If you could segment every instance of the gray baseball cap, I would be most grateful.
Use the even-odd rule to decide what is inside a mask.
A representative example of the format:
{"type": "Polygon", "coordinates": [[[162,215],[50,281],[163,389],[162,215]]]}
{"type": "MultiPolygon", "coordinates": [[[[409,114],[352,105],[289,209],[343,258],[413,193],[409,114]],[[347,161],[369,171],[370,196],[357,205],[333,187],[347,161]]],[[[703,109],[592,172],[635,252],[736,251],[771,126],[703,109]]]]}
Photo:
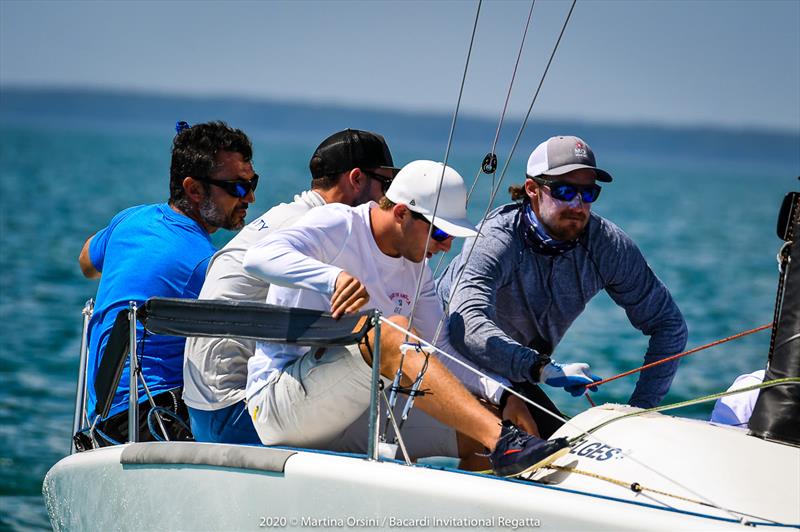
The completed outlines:
{"type": "Polygon", "coordinates": [[[596,173],[596,180],[604,182],[611,182],[613,178],[609,173],[597,167],[594,154],[588,144],[578,137],[572,136],[555,136],[537,146],[528,159],[526,175],[531,178],[542,175],[555,176],[562,175],[578,169],[593,169],[596,173]]]}

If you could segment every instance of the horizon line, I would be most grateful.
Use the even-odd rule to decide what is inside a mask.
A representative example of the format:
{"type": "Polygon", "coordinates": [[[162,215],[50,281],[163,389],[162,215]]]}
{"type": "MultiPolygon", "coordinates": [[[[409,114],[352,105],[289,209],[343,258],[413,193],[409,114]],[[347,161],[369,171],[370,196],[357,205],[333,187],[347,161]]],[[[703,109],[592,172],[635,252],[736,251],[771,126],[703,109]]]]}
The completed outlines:
{"type": "MultiPolygon", "coordinates": [[[[139,87],[126,88],[114,86],[69,84],[45,84],[6,82],[0,81],[0,107],[2,107],[2,92],[7,90],[22,92],[50,92],[98,93],[147,97],[158,97],[181,98],[194,101],[213,100],[225,100],[233,102],[251,102],[255,104],[273,104],[277,103],[301,107],[320,107],[336,110],[349,110],[390,114],[408,114],[447,119],[452,119],[452,113],[442,110],[409,107],[405,108],[373,105],[361,105],[330,100],[308,100],[283,97],[224,93],[198,93],[182,94],[172,89],[150,89],[139,87]]],[[[539,115],[538,120],[546,122],[570,122],[587,125],[627,128],[649,128],[671,130],[709,130],[730,133],[739,133],[776,134],[800,137],[800,123],[796,129],[777,125],[755,124],[732,124],[701,122],[673,122],[654,119],[648,120],[643,119],[615,120],[594,118],[590,119],[565,116],[539,115]]],[[[472,111],[461,111],[459,118],[480,121],[496,122],[498,118],[472,111]]],[[[505,119],[522,123],[524,116],[510,115],[505,119]]]]}

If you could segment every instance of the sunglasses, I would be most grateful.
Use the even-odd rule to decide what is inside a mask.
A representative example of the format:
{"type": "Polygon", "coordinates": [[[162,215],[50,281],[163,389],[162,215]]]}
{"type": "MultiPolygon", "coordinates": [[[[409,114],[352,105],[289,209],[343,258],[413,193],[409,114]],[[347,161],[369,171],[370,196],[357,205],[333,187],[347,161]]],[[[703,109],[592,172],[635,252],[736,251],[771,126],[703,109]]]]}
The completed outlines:
{"type": "Polygon", "coordinates": [[[211,178],[194,178],[199,181],[206,182],[224,189],[229,195],[238,198],[245,198],[251,191],[255,191],[259,178],[258,174],[254,174],[250,180],[233,180],[229,181],[225,180],[219,180],[211,178]]]}
{"type": "Polygon", "coordinates": [[[392,182],[392,178],[389,178],[371,171],[361,169],[361,172],[366,175],[366,176],[379,182],[381,185],[382,192],[385,193],[388,189],[392,182]]]}
{"type": "Polygon", "coordinates": [[[568,202],[572,201],[580,193],[581,199],[584,203],[592,203],[598,199],[601,191],[601,187],[595,183],[590,185],[575,185],[557,181],[552,181],[536,177],[532,177],[536,182],[549,187],[551,196],[555,199],[568,202]]]}
{"type": "Polygon", "coordinates": [[[433,225],[430,221],[421,214],[416,212],[409,209],[412,217],[419,220],[423,221],[428,224],[432,226],[432,231],[431,238],[438,242],[443,242],[452,237],[451,235],[433,225]]]}

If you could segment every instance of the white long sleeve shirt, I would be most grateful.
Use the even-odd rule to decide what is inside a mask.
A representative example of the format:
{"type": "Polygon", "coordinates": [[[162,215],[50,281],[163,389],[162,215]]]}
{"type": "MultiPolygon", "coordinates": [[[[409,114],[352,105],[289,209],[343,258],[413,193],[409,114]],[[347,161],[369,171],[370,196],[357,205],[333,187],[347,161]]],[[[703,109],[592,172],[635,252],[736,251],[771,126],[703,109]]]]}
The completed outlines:
{"type": "MultiPolygon", "coordinates": [[[[242,266],[245,254],[252,246],[270,233],[292,224],[313,208],[325,205],[325,201],[317,191],[309,190],[296,195],[293,202],[276,205],[258,218],[251,222],[211,258],[199,299],[207,299],[264,302],[269,289],[269,284],[246,273],[242,266]]],[[[256,341],[250,339],[189,337],[185,345],[183,368],[184,387],[183,392],[184,402],[192,408],[209,411],[225,408],[244,399],[247,371],[247,362],[254,354],[256,341]]]]}
{"type": "MultiPolygon", "coordinates": [[[[422,337],[431,342],[443,313],[436,294],[431,271],[425,263],[415,263],[401,257],[391,257],[381,252],[372,234],[369,211],[378,206],[372,202],[354,208],[339,204],[329,204],[312,210],[291,227],[273,233],[248,250],[243,265],[248,273],[272,283],[266,301],[271,304],[328,311],[338,275],[344,270],[360,280],[371,297],[365,309],[379,309],[385,316],[398,315],[409,318],[416,290],[418,275],[422,272],[423,282],[419,301],[416,306],[413,325],[422,337]]],[[[259,342],[254,356],[249,360],[246,396],[249,400],[276,378],[288,364],[308,351],[308,347],[259,342]]],[[[471,392],[496,404],[502,391],[498,382],[490,378],[480,377],[444,357],[439,357],[471,392]]],[[[443,327],[436,344],[439,349],[464,360],[449,343],[447,328],[443,327]]]]}

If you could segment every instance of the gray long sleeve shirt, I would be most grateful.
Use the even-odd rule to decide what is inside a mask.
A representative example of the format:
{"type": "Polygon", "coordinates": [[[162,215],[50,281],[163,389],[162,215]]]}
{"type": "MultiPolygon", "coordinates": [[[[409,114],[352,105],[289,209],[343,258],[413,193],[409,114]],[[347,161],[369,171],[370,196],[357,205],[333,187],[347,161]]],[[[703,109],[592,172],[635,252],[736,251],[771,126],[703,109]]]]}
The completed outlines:
{"type": "MultiPolygon", "coordinates": [[[[448,321],[451,342],[466,358],[515,382],[533,381],[531,368],[552,352],[591,298],[602,289],[625,311],[632,325],[651,338],[643,363],[650,363],[682,351],[686,345],[687,329],[681,313],[667,289],[650,268],[635,243],[616,225],[593,213],[577,247],[561,255],[547,256],[536,253],[525,242],[520,204],[509,204],[490,212],[468,264],[464,263],[473,239],[465,243],[462,253],[454,259],[436,284],[440,300],[450,302],[448,321]],[[462,268],[464,272],[455,293],[451,293],[451,285],[455,283],[462,268]]],[[[678,361],[673,361],[642,372],[628,403],[645,408],[657,405],[667,392],[677,369],[678,361]]]]}

